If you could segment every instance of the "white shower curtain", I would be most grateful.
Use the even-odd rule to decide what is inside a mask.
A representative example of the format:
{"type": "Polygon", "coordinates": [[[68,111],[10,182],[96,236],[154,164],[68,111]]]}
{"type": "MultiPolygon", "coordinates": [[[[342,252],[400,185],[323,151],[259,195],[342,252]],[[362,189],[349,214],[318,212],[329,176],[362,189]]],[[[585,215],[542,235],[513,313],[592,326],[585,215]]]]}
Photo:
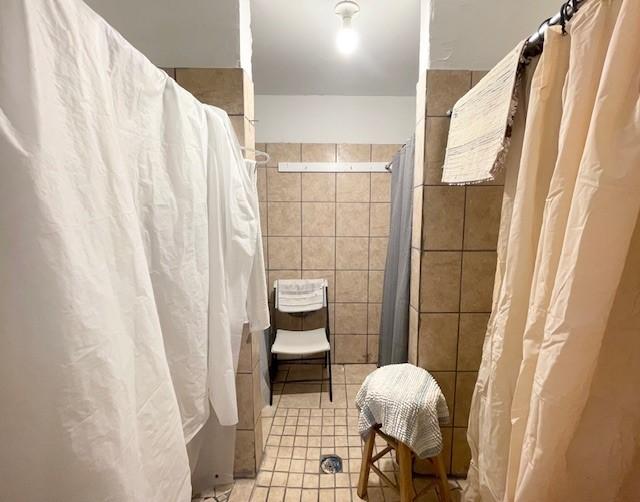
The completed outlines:
{"type": "MultiPolygon", "coordinates": [[[[237,420],[234,372],[243,324],[249,320],[254,330],[265,329],[268,319],[257,198],[229,120],[223,111],[203,105],[145,58],[80,0],[3,0],[0,27],[0,501],[45,500],[53,502],[120,501],[188,502],[192,495],[186,443],[204,426],[211,405],[221,423],[232,426],[237,420]]],[[[233,459],[233,450],[218,452],[233,459]]]]}
{"type": "Polygon", "coordinates": [[[635,501],[640,491],[640,398],[633,385],[640,380],[640,229],[636,229],[640,205],[640,3],[635,0],[591,0],[575,16],[565,37],[557,30],[548,33],[543,54],[534,74],[522,148],[520,165],[516,184],[505,186],[505,198],[514,202],[512,212],[503,215],[498,258],[505,267],[497,273],[492,317],[489,324],[470,416],[469,435],[472,457],[465,500],[483,502],[635,501]]]}

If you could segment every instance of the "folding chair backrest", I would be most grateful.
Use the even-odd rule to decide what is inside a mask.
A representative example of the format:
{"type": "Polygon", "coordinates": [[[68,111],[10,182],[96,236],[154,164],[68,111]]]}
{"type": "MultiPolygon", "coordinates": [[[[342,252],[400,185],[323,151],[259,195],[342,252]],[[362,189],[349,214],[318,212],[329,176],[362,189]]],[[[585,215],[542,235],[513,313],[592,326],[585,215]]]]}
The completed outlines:
{"type": "Polygon", "coordinates": [[[290,313],[299,313],[315,311],[327,306],[327,287],[328,283],[326,279],[297,279],[295,280],[277,280],[274,282],[275,296],[275,308],[281,312],[290,313]]]}

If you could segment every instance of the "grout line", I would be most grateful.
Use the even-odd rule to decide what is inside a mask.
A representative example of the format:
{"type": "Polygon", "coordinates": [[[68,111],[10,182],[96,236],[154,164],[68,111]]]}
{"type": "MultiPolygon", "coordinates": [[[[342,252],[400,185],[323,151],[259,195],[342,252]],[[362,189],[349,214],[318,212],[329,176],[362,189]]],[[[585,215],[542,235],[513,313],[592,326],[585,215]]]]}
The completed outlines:
{"type": "MultiPolygon", "coordinates": [[[[366,362],[371,363],[369,356],[370,353],[369,348],[369,301],[370,301],[369,294],[369,275],[371,271],[371,230],[371,223],[372,201],[372,177],[369,173],[369,232],[367,246],[367,260],[369,272],[367,276],[367,300],[368,300],[366,312],[366,330],[367,334],[365,340],[366,362]]],[[[372,159],[372,145],[370,145],[370,153],[369,158],[372,159]]]]}
{"type": "MultiPolygon", "coordinates": [[[[455,368],[453,388],[454,388],[453,397],[453,411],[451,415],[452,417],[452,425],[455,425],[455,415],[457,392],[458,357],[460,330],[460,323],[462,307],[462,283],[464,252],[463,250],[461,253],[460,267],[459,290],[458,315],[455,358],[455,368]]],[[[464,239],[466,220],[466,210],[467,188],[465,185],[464,191],[463,212],[462,237],[461,246],[464,251],[464,239]]],[[[453,464],[453,438],[452,440],[450,459],[449,472],[451,472],[453,464]]]]}
{"type": "MultiPolygon", "coordinates": [[[[337,297],[337,289],[338,277],[336,264],[337,260],[337,211],[338,189],[338,173],[333,173],[334,189],[333,215],[334,241],[334,265],[333,269],[334,277],[334,304],[337,297]]],[[[332,362],[337,360],[337,349],[335,329],[335,323],[336,315],[335,308],[334,306],[333,311],[334,324],[329,341],[330,345],[330,349],[333,348],[330,352],[332,362]]],[[[335,144],[334,158],[337,163],[338,151],[338,144],[335,144]]]]}
{"type": "MultiPolygon", "coordinates": [[[[300,235],[302,236],[303,232],[303,217],[302,210],[303,212],[302,199],[302,172],[300,175],[300,183],[299,188],[300,200],[299,204],[300,212],[300,235]]],[[[300,276],[302,279],[302,270],[304,270],[304,265],[303,261],[304,257],[303,250],[303,242],[300,236],[300,276]]],[[[302,143],[300,143],[299,149],[299,159],[302,160],[302,143]]]]}
{"type": "MultiPolygon", "coordinates": [[[[424,253],[483,253],[496,253],[496,249],[425,249],[421,251],[424,253]]],[[[413,249],[420,250],[417,248],[411,248],[413,249]]]]}

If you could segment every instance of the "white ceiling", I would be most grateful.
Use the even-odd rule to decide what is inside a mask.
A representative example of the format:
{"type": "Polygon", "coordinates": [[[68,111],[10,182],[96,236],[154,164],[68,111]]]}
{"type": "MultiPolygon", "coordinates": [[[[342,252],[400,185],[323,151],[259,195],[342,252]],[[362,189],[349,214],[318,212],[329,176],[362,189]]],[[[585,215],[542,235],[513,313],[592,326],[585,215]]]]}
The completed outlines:
{"type": "Polygon", "coordinates": [[[359,48],[350,56],[344,57],[335,49],[335,37],[340,24],[339,19],[334,13],[335,0],[251,0],[251,19],[253,39],[253,76],[256,94],[307,95],[369,95],[414,96],[418,73],[419,31],[420,18],[419,11],[420,0],[359,0],[361,11],[354,19],[353,26],[360,36],[359,48]]]}

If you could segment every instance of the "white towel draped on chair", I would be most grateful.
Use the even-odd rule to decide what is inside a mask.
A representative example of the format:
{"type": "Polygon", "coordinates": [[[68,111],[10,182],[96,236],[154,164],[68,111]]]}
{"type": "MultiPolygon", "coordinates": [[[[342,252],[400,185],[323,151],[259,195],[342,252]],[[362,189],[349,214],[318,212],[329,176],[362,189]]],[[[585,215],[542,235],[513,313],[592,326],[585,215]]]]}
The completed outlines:
{"type": "Polygon", "coordinates": [[[295,280],[276,280],[274,286],[276,289],[276,307],[279,311],[288,313],[299,312],[308,312],[318,310],[322,308],[326,305],[325,290],[327,283],[327,279],[311,279],[301,280],[297,279],[295,280]]]}

